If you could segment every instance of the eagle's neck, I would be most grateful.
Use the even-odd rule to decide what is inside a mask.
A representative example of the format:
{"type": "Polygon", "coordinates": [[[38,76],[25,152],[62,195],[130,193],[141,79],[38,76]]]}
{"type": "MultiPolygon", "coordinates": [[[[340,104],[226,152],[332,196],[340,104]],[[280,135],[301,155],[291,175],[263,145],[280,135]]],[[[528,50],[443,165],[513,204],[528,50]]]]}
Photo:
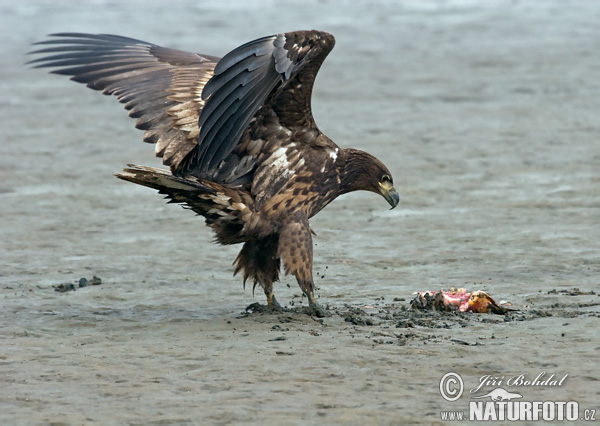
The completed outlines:
{"type": "Polygon", "coordinates": [[[343,149],[343,163],[340,168],[340,195],[350,192],[360,190],[371,190],[370,173],[375,162],[379,162],[375,157],[363,151],[355,149],[343,149]]]}

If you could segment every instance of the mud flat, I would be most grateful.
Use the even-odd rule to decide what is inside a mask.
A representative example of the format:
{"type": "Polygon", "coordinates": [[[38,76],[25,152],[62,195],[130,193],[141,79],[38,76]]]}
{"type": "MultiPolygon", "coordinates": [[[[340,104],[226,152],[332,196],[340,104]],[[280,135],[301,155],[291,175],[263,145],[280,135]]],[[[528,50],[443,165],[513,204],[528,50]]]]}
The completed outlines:
{"type": "Polygon", "coordinates": [[[302,1],[281,7],[271,2],[93,2],[88,4],[33,1],[0,5],[1,67],[3,154],[0,158],[0,416],[1,423],[268,423],[429,423],[440,421],[441,410],[467,410],[469,394],[483,376],[569,375],[562,386],[507,387],[529,401],[578,401],[580,408],[600,409],[599,353],[600,213],[600,163],[599,6],[596,2],[473,2],[469,1],[352,3],[302,1]],[[116,33],[182,49],[220,55],[243,42],[266,34],[317,27],[334,33],[338,43],[318,77],[313,103],[317,124],[340,145],[363,148],[387,160],[401,195],[401,205],[391,212],[375,194],[354,194],[340,198],[312,220],[318,293],[332,315],[321,320],[302,314],[300,291],[289,276],[275,288],[278,300],[290,310],[282,313],[245,313],[245,306],[263,299],[230,275],[238,247],[217,247],[199,218],[165,202],[152,191],[116,180],[112,175],[128,163],[160,164],[117,102],[59,77],[26,69],[24,53],[47,33],[66,31],[116,33]],[[453,287],[483,290],[519,309],[505,316],[409,311],[412,292],[453,287]],[[443,400],[439,390],[440,378],[449,371],[462,375],[466,392],[456,403],[443,400]],[[79,278],[101,277],[101,285],[78,286],[79,278]],[[54,291],[60,284],[72,284],[76,291],[54,291]]]}

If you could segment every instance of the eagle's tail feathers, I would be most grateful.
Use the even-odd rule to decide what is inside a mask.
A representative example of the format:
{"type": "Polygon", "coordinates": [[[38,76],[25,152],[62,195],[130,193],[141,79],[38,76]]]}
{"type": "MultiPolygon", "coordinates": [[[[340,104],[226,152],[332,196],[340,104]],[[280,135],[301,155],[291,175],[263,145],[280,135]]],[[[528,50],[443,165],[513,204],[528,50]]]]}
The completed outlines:
{"type": "MultiPolygon", "coordinates": [[[[157,190],[161,193],[169,195],[174,191],[183,191],[202,192],[214,194],[214,190],[202,183],[201,180],[193,178],[185,178],[172,175],[168,170],[130,164],[120,173],[116,173],[115,176],[121,179],[152,188],[157,190]]],[[[169,202],[179,202],[173,199],[169,202]]]]}
{"type": "Polygon", "coordinates": [[[169,199],[168,203],[178,203],[206,218],[206,222],[216,233],[216,241],[222,244],[232,244],[241,242],[245,240],[241,233],[245,225],[244,217],[248,217],[250,211],[249,200],[243,199],[243,195],[238,189],[225,187],[217,183],[193,177],[182,177],[173,175],[167,170],[129,164],[121,173],[115,174],[118,178],[155,189],[169,199]]]}

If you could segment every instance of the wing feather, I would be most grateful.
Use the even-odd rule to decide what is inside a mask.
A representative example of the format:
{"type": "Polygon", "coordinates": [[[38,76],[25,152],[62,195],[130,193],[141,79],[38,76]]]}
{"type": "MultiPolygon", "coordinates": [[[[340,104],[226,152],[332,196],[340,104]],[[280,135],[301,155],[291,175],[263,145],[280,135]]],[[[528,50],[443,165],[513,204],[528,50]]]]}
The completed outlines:
{"type": "Polygon", "coordinates": [[[214,143],[211,145],[207,154],[207,159],[213,163],[220,161],[221,158],[225,158],[231,151],[230,144],[227,144],[226,141],[239,141],[240,138],[248,123],[256,113],[256,99],[262,95],[262,87],[257,84],[248,89],[248,94],[239,105],[235,105],[235,117],[227,123],[227,127],[223,126],[219,129],[219,133],[214,138],[214,143]]]}
{"type": "MultiPolygon", "coordinates": [[[[228,170],[227,179],[239,178],[228,173],[237,166],[229,164],[224,167],[223,162],[242,161],[246,158],[244,152],[237,152],[235,156],[230,156],[238,145],[249,124],[264,105],[279,107],[277,100],[285,96],[285,106],[277,110],[281,123],[287,125],[306,125],[316,128],[310,106],[310,100],[314,79],[322,62],[334,45],[334,37],[327,33],[316,31],[300,31],[265,37],[246,43],[224,56],[215,67],[212,79],[205,86],[201,96],[207,102],[199,117],[199,146],[190,153],[189,165],[190,173],[219,179],[218,170],[228,170]],[[290,82],[296,78],[300,79],[305,85],[295,85],[290,89],[290,82]],[[293,99],[284,95],[289,89],[296,92],[293,99]]],[[[246,166],[239,170],[247,170],[246,166]]]]}
{"type": "Polygon", "coordinates": [[[275,129],[276,134],[289,138],[295,128],[303,127],[319,133],[312,115],[310,101],[314,79],[323,61],[336,43],[330,34],[317,31],[299,31],[260,38],[238,47],[221,59],[167,48],[132,38],[103,34],[61,33],[52,35],[52,39],[37,43],[39,49],[31,52],[42,56],[29,62],[35,67],[51,67],[54,73],[68,75],[91,88],[116,97],[137,121],[135,126],[145,131],[144,141],[156,144],[155,151],[171,169],[174,174],[193,174],[220,182],[246,182],[257,168],[265,145],[249,143],[254,134],[248,129],[252,120],[275,129]]]}
{"type": "Polygon", "coordinates": [[[91,88],[116,97],[125,107],[133,118],[137,118],[136,127],[145,131],[144,141],[156,144],[156,155],[163,158],[163,162],[170,166],[174,173],[180,168],[182,160],[197,145],[198,127],[189,123],[196,123],[204,103],[200,95],[205,84],[211,77],[218,58],[163,47],[132,38],[103,34],[60,33],[51,35],[52,39],[36,43],[40,48],[30,53],[42,56],[29,62],[36,68],[44,67],[54,68],[53,73],[71,76],[72,80],[85,84],[91,88]]]}

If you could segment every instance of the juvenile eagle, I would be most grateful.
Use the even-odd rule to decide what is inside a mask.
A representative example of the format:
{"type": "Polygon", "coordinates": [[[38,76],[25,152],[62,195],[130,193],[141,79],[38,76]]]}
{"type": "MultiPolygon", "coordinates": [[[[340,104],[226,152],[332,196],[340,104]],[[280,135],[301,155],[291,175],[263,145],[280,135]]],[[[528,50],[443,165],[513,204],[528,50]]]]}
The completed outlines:
{"type": "Polygon", "coordinates": [[[216,241],[221,244],[244,244],[235,262],[235,275],[242,270],[244,285],[249,278],[264,289],[269,307],[280,308],[273,293],[273,283],[278,281],[281,261],[286,272],[294,275],[307,298],[311,312],[322,317],[325,313],[315,300],[312,270],[312,232],[308,220],[341,194],[359,190],[371,191],[382,195],[393,208],[400,202],[390,172],[377,158],[361,150],[340,148],[317,128],[311,112],[311,97],[314,80],[322,63],[335,44],[334,36],[315,30],[292,32],[260,38],[242,45],[221,58],[166,48],[139,40],[119,36],[72,33],[53,34],[51,39],[37,43],[41,48],[31,53],[44,55],[30,62],[37,67],[53,67],[53,73],[71,76],[73,80],[108,95],[115,95],[136,120],[136,127],[145,131],[143,141],[155,144],[155,153],[171,171],[131,165],[116,177],[156,189],[174,202],[183,204],[202,216],[216,234],[216,241]]]}

